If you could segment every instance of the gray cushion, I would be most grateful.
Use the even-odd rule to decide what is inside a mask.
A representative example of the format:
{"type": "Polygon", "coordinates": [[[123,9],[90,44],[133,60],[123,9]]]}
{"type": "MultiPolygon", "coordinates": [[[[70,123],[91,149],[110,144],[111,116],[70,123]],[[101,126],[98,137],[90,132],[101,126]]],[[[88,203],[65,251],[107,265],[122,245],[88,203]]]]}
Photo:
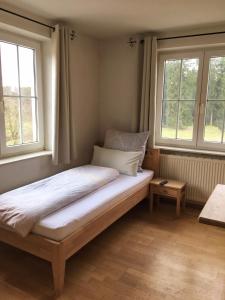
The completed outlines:
{"type": "Polygon", "coordinates": [[[128,132],[124,132],[112,129],[108,130],[107,130],[105,137],[104,146],[106,148],[115,149],[125,151],[140,151],[143,153],[142,154],[139,161],[138,167],[138,171],[141,171],[141,168],[143,161],[145,153],[147,141],[148,140],[149,132],[132,133],[128,132]]]}

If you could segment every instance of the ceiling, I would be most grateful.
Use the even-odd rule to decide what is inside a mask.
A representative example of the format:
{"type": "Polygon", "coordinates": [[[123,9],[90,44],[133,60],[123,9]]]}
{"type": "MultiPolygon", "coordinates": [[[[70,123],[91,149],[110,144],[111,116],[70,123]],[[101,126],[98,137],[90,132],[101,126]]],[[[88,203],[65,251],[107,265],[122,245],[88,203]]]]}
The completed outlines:
{"type": "Polygon", "coordinates": [[[212,25],[225,24],[225,0],[37,0],[5,0],[4,3],[15,6],[19,8],[50,20],[64,20],[74,25],[75,29],[82,32],[101,39],[122,35],[151,31],[167,31],[171,29],[193,28],[208,25],[212,25]]]}

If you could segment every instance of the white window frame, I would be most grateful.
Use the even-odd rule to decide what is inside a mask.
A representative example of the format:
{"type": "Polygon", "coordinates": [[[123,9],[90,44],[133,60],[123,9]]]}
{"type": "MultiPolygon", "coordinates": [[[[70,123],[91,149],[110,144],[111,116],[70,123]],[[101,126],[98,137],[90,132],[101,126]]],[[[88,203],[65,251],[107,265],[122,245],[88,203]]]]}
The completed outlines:
{"type": "Polygon", "coordinates": [[[193,150],[202,150],[225,152],[225,144],[222,144],[214,142],[204,142],[204,130],[205,114],[207,99],[208,74],[209,60],[211,57],[218,56],[225,56],[225,49],[211,48],[202,48],[197,50],[197,49],[174,51],[160,51],[158,54],[158,67],[157,88],[156,107],[156,111],[155,142],[156,146],[168,148],[181,148],[193,150]],[[174,59],[184,59],[187,58],[199,58],[199,67],[197,85],[195,111],[193,131],[193,140],[191,141],[179,139],[163,138],[161,136],[161,128],[162,106],[163,93],[164,77],[164,64],[165,60],[174,59]]]}
{"type": "Polygon", "coordinates": [[[199,125],[199,134],[197,144],[197,148],[209,150],[224,151],[225,151],[225,144],[223,144],[215,142],[210,142],[204,141],[204,127],[205,115],[207,100],[208,75],[209,65],[210,58],[213,57],[220,56],[218,57],[224,56],[225,58],[225,49],[216,49],[212,50],[205,50],[204,63],[203,72],[202,87],[202,91],[200,100],[200,104],[199,125]]]}
{"type": "Polygon", "coordinates": [[[42,66],[41,47],[41,43],[35,40],[33,40],[17,35],[3,31],[0,31],[0,40],[4,42],[8,42],[13,44],[26,47],[35,50],[35,76],[37,104],[37,125],[38,129],[37,131],[38,141],[31,143],[19,145],[9,146],[6,145],[5,127],[4,116],[4,109],[3,94],[1,72],[0,70],[0,158],[3,157],[17,155],[27,153],[40,151],[44,149],[44,127],[43,120],[44,122],[43,113],[43,106],[42,83],[42,66]]]}

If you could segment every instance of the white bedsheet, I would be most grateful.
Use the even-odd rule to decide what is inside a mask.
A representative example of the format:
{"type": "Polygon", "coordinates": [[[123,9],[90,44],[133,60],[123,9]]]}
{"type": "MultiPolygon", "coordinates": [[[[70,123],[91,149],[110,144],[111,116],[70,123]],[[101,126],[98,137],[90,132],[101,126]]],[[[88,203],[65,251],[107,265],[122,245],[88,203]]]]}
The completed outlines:
{"type": "Polygon", "coordinates": [[[32,232],[57,241],[63,240],[66,237],[72,233],[77,231],[94,218],[116,204],[123,201],[125,197],[130,195],[141,188],[152,179],[154,172],[148,170],[144,170],[143,173],[139,173],[136,177],[124,175],[119,175],[119,177],[96,191],[57,211],[39,221],[35,226],[32,232]]]}
{"type": "Polygon", "coordinates": [[[7,227],[25,237],[39,220],[48,215],[92,192],[104,185],[117,178],[119,175],[118,171],[114,169],[89,165],[86,165],[65,171],[55,175],[14,190],[0,195],[0,224],[7,227]]]}

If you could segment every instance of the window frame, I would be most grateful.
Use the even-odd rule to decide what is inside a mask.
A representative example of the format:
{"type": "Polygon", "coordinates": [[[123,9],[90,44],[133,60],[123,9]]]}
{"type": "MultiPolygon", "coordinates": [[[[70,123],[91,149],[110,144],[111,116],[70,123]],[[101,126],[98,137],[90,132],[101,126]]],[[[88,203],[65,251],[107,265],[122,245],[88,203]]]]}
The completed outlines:
{"type": "Polygon", "coordinates": [[[201,87],[199,78],[199,76],[201,80],[203,66],[202,61],[202,52],[197,50],[192,51],[182,51],[176,52],[176,51],[164,53],[160,54],[159,59],[158,77],[156,109],[156,128],[160,128],[160,130],[156,130],[156,144],[159,145],[175,146],[184,147],[188,147],[195,148],[196,143],[197,139],[197,133],[196,126],[198,122],[199,103],[201,87]],[[161,122],[162,112],[163,97],[164,75],[164,61],[171,59],[184,59],[198,58],[199,58],[199,68],[197,82],[196,94],[195,109],[195,113],[193,125],[193,141],[165,138],[161,138],[161,122]]]}
{"type": "Polygon", "coordinates": [[[207,47],[195,48],[186,50],[177,50],[169,51],[163,50],[158,52],[158,68],[156,102],[156,124],[155,128],[159,128],[159,130],[155,130],[155,145],[160,147],[171,148],[175,148],[195,150],[199,151],[204,150],[214,152],[225,152],[225,144],[222,144],[214,142],[204,142],[204,135],[205,115],[207,100],[207,95],[209,67],[209,61],[211,57],[221,56],[225,56],[225,49],[223,45],[223,48],[213,47],[207,47]],[[199,58],[199,68],[198,73],[196,97],[195,110],[195,114],[193,126],[193,140],[191,141],[179,139],[161,138],[161,125],[162,111],[163,97],[164,75],[164,61],[171,59],[184,59],[186,58],[199,58]]]}
{"type": "MultiPolygon", "coordinates": [[[[1,65],[0,66],[0,158],[27,153],[40,151],[44,149],[44,129],[43,104],[42,79],[42,62],[41,43],[35,40],[27,38],[0,30],[0,41],[6,42],[28,48],[35,50],[34,60],[35,82],[35,87],[36,91],[35,95],[37,103],[36,105],[37,109],[36,115],[37,121],[37,131],[38,141],[26,144],[10,146],[6,146],[6,136],[5,129],[4,112],[3,91],[2,80],[1,65]]],[[[1,58],[0,63],[1,64],[1,58]]]]}
{"type": "Polygon", "coordinates": [[[209,74],[209,62],[211,57],[219,57],[224,56],[225,58],[225,49],[220,49],[216,49],[204,50],[204,62],[203,73],[202,86],[202,90],[200,102],[200,111],[199,116],[198,135],[197,148],[208,150],[221,151],[225,151],[225,144],[223,143],[211,142],[204,141],[205,113],[206,113],[207,103],[208,82],[209,74]]]}

